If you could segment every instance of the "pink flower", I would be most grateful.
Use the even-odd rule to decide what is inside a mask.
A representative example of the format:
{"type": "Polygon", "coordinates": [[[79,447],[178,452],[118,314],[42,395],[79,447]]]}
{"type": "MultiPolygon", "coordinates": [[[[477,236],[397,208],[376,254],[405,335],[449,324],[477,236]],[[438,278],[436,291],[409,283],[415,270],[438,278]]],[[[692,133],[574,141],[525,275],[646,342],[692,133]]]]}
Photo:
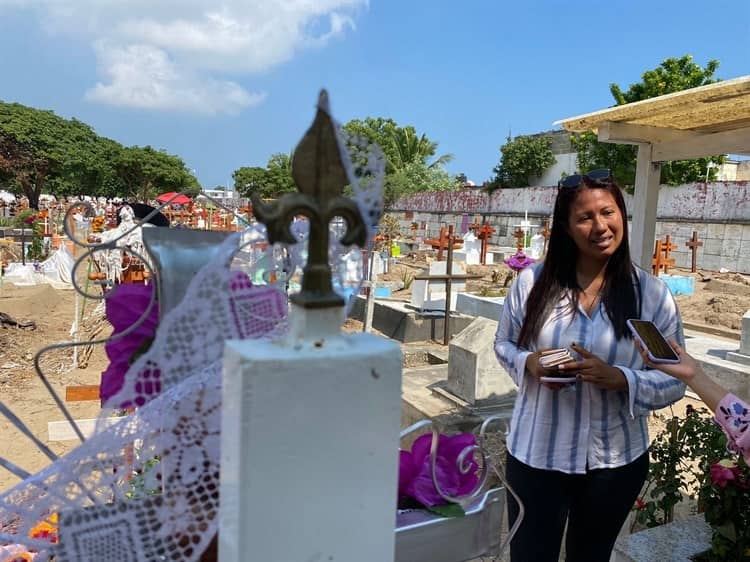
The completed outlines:
{"type": "Polygon", "coordinates": [[[710,477],[713,484],[722,488],[726,487],[728,483],[733,481],[738,484],[739,468],[736,463],[728,460],[723,460],[716,463],[713,463],[710,468],[710,477]]]}
{"type": "MultiPolygon", "coordinates": [[[[476,444],[475,436],[468,434],[461,434],[450,437],[442,434],[439,437],[436,464],[436,479],[443,493],[454,497],[466,496],[473,492],[479,482],[478,465],[470,454],[464,461],[469,470],[462,474],[457,462],[459,456],[463,450],[476,444]]],[[[430,458],[431,434],[421,435],[414,443],[411,452],[400,451],[399,476],[399,497],[411,497],[425,506],[433,506],[447,503],[445,499],[439,494],[433,482],[430,458]]]]}
{"type": "Polygon", "coordinates": [[[23,219],[23,222],[28,225],[33,224],[36,219],[36,217],[35,215],[31,215],[23,219]]]}
{"type": "MultiPolygon", "coordinates": [[[[105,343],[105,351],[110,361],[110,365],[102,374],[100,389],[100,398],[105,402],[120,391],[123,385],[125,376],[130,366],[133,355],[155,335],[158,319],[158,307],[155,302],[145,320],[136,329],[125,336],[105,343]]],[[[143,315],[152,297],[153,285],[118,284],[107,297],[105,305],[105,312],[108,319],[113,326],[113,335],[120,334],[132,326],[143,315]]]]}

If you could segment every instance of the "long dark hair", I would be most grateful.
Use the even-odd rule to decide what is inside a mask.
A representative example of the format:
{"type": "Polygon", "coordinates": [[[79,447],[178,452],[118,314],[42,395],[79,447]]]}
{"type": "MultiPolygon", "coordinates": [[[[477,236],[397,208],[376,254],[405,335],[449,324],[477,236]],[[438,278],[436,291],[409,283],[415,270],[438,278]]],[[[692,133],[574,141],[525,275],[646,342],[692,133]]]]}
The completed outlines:
{"type": "Polygon", "coordinates": [[[601,298],[614,329],[617,340],[631,336],[626,324],[626,319],[639,317],[638,304],[634,284],[639,282],[631,261],[629,248],[626,207],[621,190],[614,181],[592,184],[585,177],[577,188],[559,188],[554,207],[553,220],[547,253],[541,272],[527,299],[525,319],[519,335],[518,347],[527,347],[529,343],[536,341],[543,325],[566,292],[570,296],[572,312],[576,314],[578,309],[579,287],[576,274],[578,248],[568,232],[569,215],[571,206],[583,189],[603,189],[612,195],[619,209],[623,222],[622,241],[607,263],[601,298]]]}

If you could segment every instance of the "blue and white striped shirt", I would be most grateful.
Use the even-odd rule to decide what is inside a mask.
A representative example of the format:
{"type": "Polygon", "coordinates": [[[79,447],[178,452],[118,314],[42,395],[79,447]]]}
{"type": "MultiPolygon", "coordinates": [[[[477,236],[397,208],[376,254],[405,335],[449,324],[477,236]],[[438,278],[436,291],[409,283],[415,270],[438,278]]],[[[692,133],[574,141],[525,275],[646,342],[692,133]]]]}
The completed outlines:
{"type": "MultiPolygon", "coordinates": [[[[508,451],[520,461],[532,467],[569,473],[584,473],[589,469],[618,467],[630,463],[646,451],[650,443],[647,426],[647,417],[650,411],[666,407],[684,396],[685,384],[661,372],[645,367],[633,340],[629,338],[616,339],[613,327],[603,305],[599,304],[590,318],[579,304],[577,315],[570,312],[568,296],[562,299],[542,328],[537,341],[526,350],[518,348],[516,344],[526,314],[526,300],[541,271],[542,263],[522,270],[506,298],[494,342],[497,358],[519,387],[507,442],[508,451]],[[576,343],[622,371],[627,379],[628,391],[605,390],[580,381],[566,389],[555,391],[540,384],[525,369],[527,356],[537,349],[569,347],[571,343],[576,343]]],[[[636,267],[641,286],[641,319],[653,321],[668,339],[672,338],[684,347],[684,338],[679,311],[666,285],[658,278],[636,267]]]]}

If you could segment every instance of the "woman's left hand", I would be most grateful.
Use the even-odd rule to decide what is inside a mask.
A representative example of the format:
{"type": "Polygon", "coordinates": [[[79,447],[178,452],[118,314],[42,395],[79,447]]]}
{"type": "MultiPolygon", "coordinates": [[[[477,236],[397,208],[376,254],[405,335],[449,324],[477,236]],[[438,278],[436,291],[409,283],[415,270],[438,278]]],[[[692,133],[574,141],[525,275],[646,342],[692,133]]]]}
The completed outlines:
{"type": "Polygon", "coordinates": [[[576,361],[564,364],[559,366],[560,373],[575,375],[578,380],[588,382],[599,388],[610,390],[626,390],[628,386],[625,376],[619,369],[608,364],[592,353],[576,344],[572,344],[571,348],[583,358],[581,361],[576,361]]]}

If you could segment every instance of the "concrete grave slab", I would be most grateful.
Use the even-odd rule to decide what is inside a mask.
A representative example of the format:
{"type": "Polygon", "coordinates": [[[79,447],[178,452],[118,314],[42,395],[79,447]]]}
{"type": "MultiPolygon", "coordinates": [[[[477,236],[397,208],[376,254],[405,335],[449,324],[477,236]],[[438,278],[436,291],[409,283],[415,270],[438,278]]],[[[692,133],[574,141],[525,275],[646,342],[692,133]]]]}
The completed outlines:
{"type": "MultiPolygon", "coordinates": [[[[427,312],[422,312],[415,310],[403,301],[395,300],[376,299],[374,305],[372,327],[388,337],[405,343],[432,340],[441,340],[444,332],[444,315],[443,311],[427,312]]],[[[361,321],[365,319],[366,298],[358,294],[352,301],[351,309],[349,313],[350,317],[361,321]]],[[[453,313],[451,317],[451,336],[457,334],[464,328],[470,324],[474,317],[453,313]]]]}
{"type": "Polygon", "coordinates": [[[491,402],[513,403],[518,388],[507,372],[500,365],[495,355],[493,345],[498,322],[486,318],[478,317],[452,340],[449,346],[447,389],[470,404],[474,405],[491,402]]]}
{"type": "Polygon", "coordinates": [[[484,297],[468,293],[458,293],[456,301],[456,310],[460,313],[476,317],[483,317],[488,319],[498,321],[502,312],[504,301],[504,297],[484,297]]]}

